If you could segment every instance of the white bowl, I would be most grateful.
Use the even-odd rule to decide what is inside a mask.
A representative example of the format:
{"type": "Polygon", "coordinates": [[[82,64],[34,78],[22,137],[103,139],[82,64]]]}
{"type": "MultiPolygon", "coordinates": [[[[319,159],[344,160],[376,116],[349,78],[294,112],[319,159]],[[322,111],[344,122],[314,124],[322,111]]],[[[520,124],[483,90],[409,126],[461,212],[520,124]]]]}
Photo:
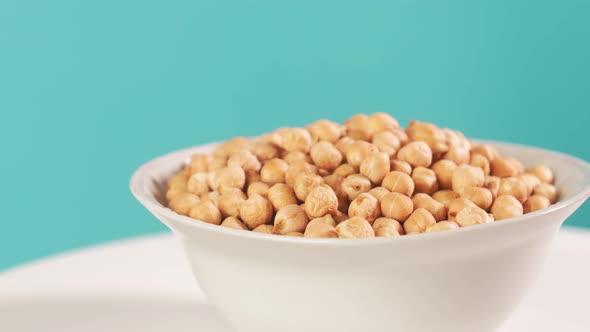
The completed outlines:
{"type": "Polygon", "coordinates": [[[491,142],[505,155],[517,157],[528,165],[543,163],[554,169],[561,200],[549,208],[516,218],[451,231],[393,238],[353,239],[312,239],[269,235],[230,229],[201,222],[176,214],[161,204],[166,179],[181,167],[191,153],[210,151],[213,145],[191,148],[166,155],[142,165],[131,178],[131,191],[140,202],[172,230],[183,246],[195,277],[213,305],[241,332],[386,331],[488,332],[497,329],[516,307],[535,278],[561,225],[590,196],[590,164],[563,154],[526,146],[491,142]]]}

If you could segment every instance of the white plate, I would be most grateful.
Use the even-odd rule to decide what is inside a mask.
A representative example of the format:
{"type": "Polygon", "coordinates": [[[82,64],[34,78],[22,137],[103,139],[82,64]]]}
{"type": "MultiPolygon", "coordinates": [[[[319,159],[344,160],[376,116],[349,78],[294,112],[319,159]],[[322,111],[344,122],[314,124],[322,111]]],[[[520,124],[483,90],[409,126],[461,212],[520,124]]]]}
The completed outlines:
{"type": "MultiPolygon", "coordinates": [[[[0,331],[88,331],[139,332],[162,331],[180,332],[188,331],[227,332],[233,331],[213,309],[208,306],[204,296],[194,281],[180,249],[170,234],[133,239],[96,247],[54,257],[0,274],[0,331]]],[[[590,330],[590,316],[587,311],[587,301],[590,297],[590,232],[567,229],[562,230],[544,271],[523,304],[500,331],[505,332],[552,332],[556,331],[585,332],[590,330]]]]}

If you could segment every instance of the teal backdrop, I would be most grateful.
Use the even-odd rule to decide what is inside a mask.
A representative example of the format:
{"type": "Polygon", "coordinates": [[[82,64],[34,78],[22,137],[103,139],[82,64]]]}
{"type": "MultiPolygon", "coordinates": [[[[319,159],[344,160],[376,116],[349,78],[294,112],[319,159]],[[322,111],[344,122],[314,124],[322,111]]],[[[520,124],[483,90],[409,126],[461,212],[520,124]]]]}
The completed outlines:
{"type": "MultiPolygon", "coordinates": [[[[127,183],[134,169],[148,159],[176,149],[240,135],[255,135],[284,125],[302,125],[321,117],[340,121],[357,112],[387,111],[404,123],[414,118],[456,128],[473,137],[523,143],[556,150],[590,160],[590,0],[539,1],[407,0],[360,1],[192,0],[147,1],[1,0],[0,5],[0,127],[1,161],[0,270],[59,252],[116,239],[166,230],[131,197],[127,183]]],[[[566,224],[590,228],[590,204],[584,205],[566,224]]]]}

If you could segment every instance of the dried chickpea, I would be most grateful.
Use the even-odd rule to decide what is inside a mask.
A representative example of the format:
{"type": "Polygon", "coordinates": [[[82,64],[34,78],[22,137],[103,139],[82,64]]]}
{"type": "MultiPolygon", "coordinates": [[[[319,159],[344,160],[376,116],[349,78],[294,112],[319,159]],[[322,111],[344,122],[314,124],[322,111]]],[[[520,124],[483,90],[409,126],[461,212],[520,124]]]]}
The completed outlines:
{"type": "Polygon", "coordinates": [[[333,170],[339,166],[342,162],[343,157],[339,150],[335,146],[329,142],[323,141],[313,144],[310,151],[310,155],[315,165],[321,169],[333,170]]]}
{"type": "Polygon", "coordinates": [[[396,192],[392,192],[387,194],[382,198],[381,203],[381,209],[383,216],[397,220],[403,222],[408,218],[413,211],[413,202],[409,197],[396,192]]]}
{"type": "Polygon", "coordinates": [[[332,225],[322,222],[312,222],[317,219],[314,219],[307,225],[304,233],[304,237],[315,238],[338,238],[339,236],[334,225],[332,225]]]}
{"type": "Polygon", "coordinates": [[[300,232],[291,232],[286,234],[285,235],[285,236],[298,237],[304,237],[304,234],[300,232]]]}
{"type": "Polygon", "coordinates": [[[496,220],[500,220],[520,216],[523,214],[523,206],[517,199],[512,196],[508,195],[501,195],[497,197],[492,206],[491,211],[496,220]]]}
{"type": "Polygon", "coordinates": [[[542,165],[537,165],[526,171],[529,173],[534,175],[535,176],[542,182],[550,184],[553,183],[554,179],[554,175],[552,170],[546,166],[542,165]]]}
{"type": "Polygon", "coordinates": [[[491,163],[491,174],[495,176],[502,177],[512,177],[520,175],[524,172],[524,167],[521,162],[514,158],[508,157],[496,157],[491,163]]]}
{"type": "Polygon", "coordinates": [[[350,204],[348,211],[348,215],[351,217],[361,217],[367,220],[371,224],[381,215],[380,202],[376,198],[371,195],[367,193],[362,193],[353,200],[350,204]]]}
{"type": "Polygon", "coordinates": [[[234,188],[230,188],[222,191],[218,203],[218,207],[221,213],[224,218],[230,216],[239,216],[239,211],[242,204],[246,201],[247,197],[240,189],[234,188]]]}
{"type": "Polygon", "coordinates": [[[468,165],[460,165],[454,170],[452,177],[452,189],[456,192],[461,192],[462,189],[469,187],[479,187],[483,186],[485,178],[484,172],[481,168],[468,165]]]}
{"type": "Polygon", "coordinates": [[[529,195],[531,195],[533,191],[535,185],[536,185],[541,182],[535,175],[529,173],[525,173],[518,176],[517,178],[525,184],[527,188],[528,194],[529,195]]]}
{"type": "Polygon", "coordinates": [[[294,204],[285,206],[278,211],[275,217],[274,224],[274,234],[285,234],[293,232],[304,232],[309,220],[304,210],[298,205],[294,204]]]}
{"type": "Polygon", "coordinates": [[[311,225],[318,223],[321,223],[333,226],[336,226],[336,223],[332,216],[328,214],[323,217],[320,217],[312,219],[308,224],[308,228],[311,225]]]}
{"type": "Polygon", "coordinates": [[[363,141],[354,141],[348,148],[346,155],[346,159],[349,164],[353,166],[358,167],[361,165],[362,161],[366,159],[370,155],[379,151],[373,144],[363,141]]]}
{"type": "Polygon", "coordinates": [[[271,225],[261,225],[252,230],[254,232],[256,232],[266,234],[275,234],[274,231],[274,227],[271,225]]]}
{"type": "Polygon", "coordinates": [[[188,168],[191,175],[197,173],[207,173],[209,169],[208,170],[208,166],[212,158],[211,155],[205,154],[201,154],[197,153],[192,155],[188,164],[188,168]]]}
{"type": "Polygon", "coordinates": [[[473,147],[472,146],[471,153],[474,154],[478,154],[483,156],[490,162],[491,162],[495,159],[498,154],[496,149],[492,146],[488,144],[480,144],[473,147]]]}
{"type": "Polygon", "coordinates": [[[331,174],[330,171],[323,169],[318,169],[318,175],[322,176],[320,177],[325,177],[330,175],[331,174]]]}
{"type": "Polygon", "coordinates": [[[253,194],[257,194],[261,196],[266,197],[268,196],[269,189],[268,185],[262,182],[254,182],[249,185],[247,189],[247,196],[249,197],[253,195],[253,194]]]}
{"type": "Polygon", "coordinates": [[[415,141],[405,145],[398,151],[397,155],[397,159],[408,162],[411,166],[416,167],[429,167],[432,162],[432,151],[430,147],[424,142],[420,141],[415,141]]]}
{"type": "Polygon", "coordinates": [[[452,189],[452,177],[453,173],[458,166],[451,160],[441,159],[432,165],[431,169],[433,170],[436,175],[437,180],[441,188],[446,189],[452,189]]]}
{"type": "Polygon", "coordinates": [[[179,195],[178,195],[173,199],[169,202],[168,207],[177,213],[183,215],[188,215],[192,207],[196,206],[200,201],[199,197],[191,193],[184,193],[179,195]]]}
{"type": "Polygon", "coordinates": [[[551,203],[552,204],[553,204],[557,201],[558,193],[556,187],[550,184],[546,183],[540,183],[534,186],[533,195],[541,195],[547,197],[551,203]]]}
{"type": "Polygon", "coordinates": [[[387,131],[383,131],[378,133],[373,136],[372,141],[373,145],[380,151],[386,153],[389,157],[393,157],[398,150],[401,146],[401,143],[398,137],[391,132],[387,131]]]}
{"type": "Polygon", "coordinates": [[[444,154],[443,159],[449,160],[453,161],[456,165],[461,165],[469,163],[470,156],[469,149],[463,145],[451,144],[449,147],[448,151],[444,154]]]}
{"type": "Polygon", "coordinates": [[[336,224],[338,224],[348,219],[349,219],[348,215],[338,210],[332,216],[333,219],[336,224]]]}
{"type": "Polygon", "coordinates": [[[167,183],[168,187],[168,189],[174,189],[172,188],[178,189],[182,189],[186,191],[187,187],[187,183],[189,178],[189,176],[187,172],[182,171],[170,178],[167,183]]]}
{"type": "Polygon", "coordinates": [[[347,153],[349,148],[355,141],[355,140],[347,136],[343,136],[335,145],[335,147],[341,152],[343,156],[346,156],[347,153]]]}
{"type": "Polygon", "coordinates": [[[382,217],[375,220],[373,224],[373,228],[377,237],[395,237],[404,234],[404,230],[402,225],[396,220],[389,218],[382,217]]]}
{"type": "Polygon", "coordinates": [[[387,154],[383,152],[375,152],[365,158],[362,162],[360,166],[360,173],[368,178],[375,184],[381,183],[384,177],[389,173],[390,169],[390,162],[389,158],[387,154]]]}
{"type": "Polygon", "coordinates": [[[431,123],[421,122],[415,121],[411,121],[406,131],[409,138],[413,141],[422,141],[429,145],[433,152],[436,153],[445,152],[447,149],[446,143],[445,145],[446,138],[443,132],[438,127],[431,123]]]}
{"type": "Polygon", "coordinates": [[[432,232],[436,232],[448,230],[455,229],[459,228],[459,225],[455,222],[447,220],[443,220],[436,223],[437,224],[432,224],[427,227],[425,232],[428,233],[432,232]]]}
{"type": "Polygon", "coordinates": [[[284,206],[292,204],[297,204],[298,202],[295,193],[293,189],[287,185],[282,183],[277,183],[271,187],[268,191],[267,197],[276,211],[280,210],[284,206]]]}
{"type": "Polygon", "coordinates": [[[174,188],[170,188],[166,191],[165,198],[166,196],[166,201],[169,202],[173,200],[177,197],[187,192],[184,188],[181,188],[178,187],[174,188]]]}
{"type": "Polygon", "coordinates": [[[370,180],[366,177],[362,175],[358,174],[354,174],[347,177],[343,180],[341,188],[343,192],[347,194],[349,200],[354,200],[359,194],[367,192],[371,189],[372,185],[370,180]]]}
{"type": "Polygon", "coordinates": [[[296,151],[300,151],[306,153],[310,150],[312,143],[311,135],[306,129],[300,128],[285,128],[277,133],[280,137],[280,146],[285,150],[289,152],[296,151]]]}
{"type": "Polygon", "coordinates": [[[295,178],[295,182],[293,188],[297,198],[302,201],[305,201],[308,195],[312,189],[322,184],[323,182],[323,178],[317,174],[309,173],[301,173],[295,178]]]}
{"type": "Polygon", "coordinates": [[[486,157],[480,154],[472,154],[469,163],[469,165],[481,168],[484,172],[485,176],[490,174],[490,163],[486,157]]]}
{"type": "Polygon", "coordinates": [[[288,152],[283,155],[282,154],[282,159],[290,165],[294,163],[299,161],[303,161],[307,163],[312,163],[312,159],[308,154],[298,151],[294,151],[292,152],[288,152]]]}
{"type": "Polygon", "coordinates": [[[272,219],[274,211],[271,202],[267,199],[257,194],[254,194],[244,202],[241,205],[239,212],[239,216],[242,221],[248,228],[253,229],[260,225],[269,223],[272,219]]]}
{"type": "Polygon", "coordinates": [[[300,174],[305,173],[317,174],[318,170],[316,166],[310,164],[302,160],[290,164],[285,175],[285,183],[293,188],[295,185],[295,181],[296,177],[300,174]]]}
{"type": "Polygon", "coordinates": [[[268,161],[263,165],[260,172],[261,180],[267,184],[272,185],[278,183],[285,183],[285,174],[289,166],[285,161],[281,159],[276,158],[268,161]]]}
{"type": "Polygon", "coordinates": [[[373,114],[368,117],[367,130],[368,136],[372,137],[376,134],[381,132],[390,131],[395,128],[399,128],[400,126],[398,121],[390,115],[382,112],[378,112],[373,114]]]}
{"type": "Polygon", "coordinates": [[[234,229],[241,230],[248,230],[248,229],[238,218],[234,217],[227,217],[222,221],[221,226],[234,229]]]}
{"type": "Polygon", "coordinates": [[[376,187],[366,192],[376,198],[379,202],[380,203],[383,197],[390,192],[389,190],[383,187],[376,187]]]}
{"type": "Polygon", "coordinates": [[[253,143],[250,150],[261,162],[265,162],[272,159],[279,157],[279,152],[280,152],[278,148],[272,144],[268,142],[259,141],[253,143]]]}
{"type": "Polygon", "coordinates": [[[230,156],[227,162],[228,166],[233,166],[240,167],[246,172],[258,172],[262,165],[254,154],[248,150],[242,150],[235,153],[230,156]]]}
{"type": "Polygon", "coordinates": [[[471,206],[463,209],[458,212],[455,218],[455,222],[462,227],[471,226],[471,225],[487,223],[492,222],[493,218],[484,210],[476,206],[471,206]]]}
{"type": "Polygon", "coordinates": [[[390,161],[390,171],[397,171],[410,175],[412,171],[412,166],[408,163],[404,161],[396,160],[395,159],[390,161]]]}
{"type": "Polygon", "coordinates": [[[453,221],[455,221],[457,214],[463,209],[469,207],[478,207],[473,202],[467,199],[463,198],[458,198],[450,202],[447,208],[447,214],[448,220],[453,221]]]}
{"type": "Polygon", "coordinates": [[[392,171],[386,175],[382,182],[382,187],[392,192],[397,192],[409,197],[413,194],[415,187],[414,182],[410,176],[406,174],[399,171],[392,171]]]}
{"type": "Polygon", "coordinates": [[[340,238],[370,238],[375,237],[375,233],[370,223],[366,220],[360,217],[353,217],[340,223],[336,227],[336,229],[340,238]]]}
{"type": "Polygon", "coordinates": [[[438,191],[432,195],[432,198],[441,203],[446,207],[454,200],[460,197],[461,196],[457,193],[451,190],[440,190],[438,191]]]}
{"type": "Polygon", "coordinates": [[[205,194],[209,191],[209,187],[206,173],[194,173],[188,180],[187,187],[187,191],[193,193],[197,195],[205,194]]]}
{"type": "Polygon", "coordinates": [[[250,142],[247,138],[243,137],[236,137],[219,145],[214,149],[212,155],[215,157],[227,157],[241,150],[248,149],[250,142]]]}
{"type": "Polygon", "coordinates": [[[211,201],[217,208],[218,206],[219,200],[221,195],[217,192],[216,191],[212,191],[205,194],[202,194],[200,197],[201,200],[206,200],[211,201]]]}
{"type": "Polygon", "coordinates": [[[436,175],[434,171],[430,169],[423,167],[416,167],[413,171],[411,177],[414,183],[416,193],[426,193],[431,195],[438,191],[439,187],[436,175]]]}
{"type": "Polygon", "coordinates": [[[330,186],[324,184],[316,187],[311,190],[307,196],[305,200],[305,211],[309,217],[317,218],[325,216],[327,214],[331,214],[338,210],[338,199],[335,193],[330,186]]]}
{"type": "Polygon", "coordinates": [[[217,157],[213,157],[209,163],[208,167],[208,171],[211,172],[212,171],[221,169],[227,166],[227,162],[228,158],[227,156],[215,156],[217,157]]]}
{"type": "Polygon", "coordinates": [[[244,171],[242,168],[235,166],[228,166],[223,168],[215,170],[211,172],[207,175],[208,182],[210,187],[214,190],[221,192],[227,188],[236,188],[241,189],[244,187],[246,180],[246,176],[244,171]]]}
{"type": "Polygon", "coordinates": [[[202,200],[191,208],[189,215],[192,218],[208,223],[218,225],[221,223],[221,216],[220,212],[214,203],[209,200],[202,200]]]}
{"type": "Polygon", "coordinates": [[[460,196],[471,201],[480,208],[487,211],[489,210],[493,202],[493,197],[491,191],[488,189],[480,187],[468,187],[463,189],[460,196]]]}
{"type": "Polygon", "coordinates": [[[345,121],[344,125],[346,129],[346,134],[356,140],[366,140],[369,138],[368,129],[368,124],[369,120],[367,115],[361,114],[357,114],[345,121]]]}
{"type": "Polygon", "coordinates": [[[433,216],[437,222],[446,219],[447,215],[446,207],[441,203],[437,201],[429,195],[423,193],[419,193],[411,197],[413,203],[414,209],[423,208],[430,212],[433,216]]]}
{"type": "Polygon", "coordinates": [[[259,174],[259,172],[249,171],[250,172],[246,172],[246,186],[248,186],[253,183],[261,182],[260,172],[259,174]]]}
{"type": "Polygon", "coordinates": [[[339,139],[343,133],[343,129],[341,125],[337,123],[331,121],[325,120],[319,120],[307,126],[307,129],[310,133],[311,137],[314,142],[322,141],[326,141],[332,143],[336,143],[339,139]]]}
{"type": "Polygon", "coordinates": [[[501,181],[501,178],[496,176],[485,176],[484,183],[483,187],[487,189],[491,192],[494,199],[498,196],[498,193],[501,181]]]}
{"type": "Polygon", "coordinates": [[[428,210],[422,208],[418,208],[411,214],[403,224],[404,230],[407,233],[424,233],[428,226],[436,224],[436,220],[428,210]]]}
{"type": "Polygon", "coordinates": [[[391,131],[399,140],[402,146],[408,143],[409,142],[409,138],[405,130],[401,128],[396,128],[391,131]]]}
{"type": "Polygon", "coordinates": [[[334,170],[333,174],[339,175],[345,177],[349,176],[358,172],[358,169],[349,164],[343,164],[339,166],[334,170]]]}
{"type": "Polygon", "coordinates": [[[524,213],[526,213],[533,212],[539,210],[549,207],[551,204],[550,200],[546,197],[541,195],[534,195],[530,197],[523,203],[524,213]]]}
{"type": "Polygon", "coordinates": [[[528,189],[525,183],[515,177],[505,178],[501,179],[500,185],[498,191],[498,195],[510,195],[514,197],[522,203],[527,200],[528,196],[528,189]]]}

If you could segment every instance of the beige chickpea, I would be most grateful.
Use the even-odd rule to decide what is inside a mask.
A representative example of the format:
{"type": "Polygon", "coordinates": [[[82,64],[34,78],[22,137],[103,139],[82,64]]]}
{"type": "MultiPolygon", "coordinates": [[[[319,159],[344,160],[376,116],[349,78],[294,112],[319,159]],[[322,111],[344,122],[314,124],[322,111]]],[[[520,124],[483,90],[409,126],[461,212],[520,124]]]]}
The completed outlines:
{"type": "Polygon", "coordinates": [[[228,166],[223,168],[212,171],[213,172],[208,173],[207,177],[210,188],[219,192],[221,192],[227,188],[236,188],[241,189],[244,187],[246,180],[246,175],[243,169],[239,167],[235,166],[228,166]]]}
{"type": "Polygon", "coordinates": [[[343,127],[339,124],[331,121],[325,120],[319,120],[306,127],[310,134],[314,142],[325,141],[335,144],[339,139],[344,131],[343,127]]]}
{"type": "Polygon", "coordinates": [[[366,192],[376,198],[379,202],[380,203],[383,197],[390,192],[389,190],[383,187],[376,187],[366,192]]]}
{"type": "Polygon", "coordinates": [[[354,174],[347,177],[343,180],[341,188],[343,192],[347,194],[349,200],[354,200],[359,194],[367,192],[371,189],[372,185],[370,180],[366,177],[362,175],[358,174],[354,174]]]}
{"type": "Polygon", "coordinates": [[[486,157],[480,154],[472,154],[470,158],[469,165],[481,168],[484,172],[485,176],[490,174],[490,163],[486,157]]]}
{"type": "Polygon", "coordinates": [[[491,162],[496,158],[498,154],[496,148],[491,145],[487,144],[479,144],[472,147],[471,152],[473,154],[478,154],[483,156],[490,162],[491,162]]]}
{"type": "Polygon", "coordinates": [[[346,159],[349,164],[356,167],[359,167],[364,159],[365,159],[370,155],[379,151],[373,144],[363,141],[354,141],[348,148],[346,155],[346,159]]]}
{"type": "Polygon", "coordinates": [[[272,185],[278,183],[285,183],[285,174],[290,166],[285,161],[281,159],[276,158],[268,161],[263,165],[260,172],[261,180],[267,184],[272,185]]]}
{"type": "Polygon", "coordinates": [[[259,195],[254,194],[241,204],[240,208],[239,213],[240,218],[245,225],[250,229],[254,229],[260,225],[269,223],[272,219],[274,211],[271,202],[267,199],[259,195]]]}
{"type": "Polygon", "coordinates": [[[271,187],[268,191],[267,197],[276,211],[280,210],[284,206],[292,204],[298,204],[297,199],[295,193],[293,189],[287,185],[282,183],[277,183],[271,187]]]}
{"type": "Polygon", "coordinates": [[[501,181],[501,178],[496,176],[485,176],[484,183],[483,187],[487,189],[491,192],[494,199],[498,196],[498,193],[501,181]]]}
{"type": "Polygon", "coordinates": [[[221,222],[221,226],[234,229],[241,230],[248,230],[248,228],[236,217],[227,217],[221,222]]]}
{"type": "Polygon", "coordinates": [[[398,150],[401,146],[401,143],[398,137],[389,131],[384,131],[377,133],[373,136],[372,141],[373,145],[381,152],[387,153],[388,157],[393,157],[398,150]]]}
{"type": "Polygon", "coordinates": [[[484,210],[476,206],[471,206],[463,209],[458,212],[455,218],[455,221],[459,226],[464,227],[479,224],[488,223],[493,221],[493,218],[484,210]]]}
{"type": "Polygon", "coordinates": [[[228,156],[216,156],[211,159],[211,160],[208,165],[208,171],[210,172],[221,169],[227,166],[227,164],[228,156]]]}
{"type": "Polygon", "coordinates": [[[399,140],[402,146],[407,144],[409,142],[409,138],[406,132],[403,128],[396,128],[391,131],[399,140]]]}
{"type": "Polygon", "coordinates": [[[189,170],[190,175],[197,173],[207,173],[209,169],[208,166],[212,159],[212,156],[208,154],[201,154],[197,153],[192,155],[189,162],[187,166],[189,170]]]}
{"type": "Polygon", "coordinates": [[[173,200],[177,197],[187,192],[184,188],[180,188],[176,187],[177,188],[169,188],[166,192],[165,196],[166,198],[166,202],[169,202],[173,200]]]}
{"type": "Polygon", "coordinates": [[[412,170],[412,166],[408,163],[404,161],[396,160],[395,159],[390,161],[390,171],[398,171],[404,173],[408,175],[411,175],[412,170]]]}
{"type": "Polygon", "coordinates": [[[305,201],[310,191],[314,188],[322,184],[323,182],[323,178],[317,174],[309,173],[301,173],[295,178],[295,182],[293,188],[297,198],[302,201],[305,201]]]}
{"type": "Polygon", "coordinates": [[[529,173],[534,175],[542,182],[550,184],[553,183],[554,179],[554,175],[552,170],[548,167],[544,165],[537,165],[526,171],[529,173]]]}
{"type": "Polygon", "coordinates": [[[294,204],[285,206],[278,211],[275,217],[274,222],[274,234],[286,234],[292,232],[304,232],[309,220],[304,210],[298,205],[294,204]]]}
{"type": "Polygon", "coordinates": [[[308,163],[302,160],[290,164],[285,175],[285,183],[290,186],[294,188],[296,177],[303,173],[317,174],[318,170],[316,166],[308,163]]]}
{"type": "Polygon", "coordinates": [[[415,141],[422,141],[429,145],[434,153],[446,152],[447,148],[445,143],[446,139],[445,135],[438,127],[431,123],[421,122],[415,121],[411,121],[406,131],[410,140],[415,141]]]}
{"type": "Polygon", "coordinates": [[[496,157],[491,163],[491,174],[495,176],[502,177],[512,177],[520,175],[524,172],[524,167],[521,162],[514,158],[508,157],[496,157]]]}
{"type": "Polygon", "coordinates": [[[348,219],[349,219],[348,215],[345,213],[338,210],[331,216],[336,224],[338,224],[348,219]]]}
{"type": "Polygon", "coordinates": [[[324,184],[316,187],[311,190],[307,196],[305,200],[305,211],[309,217],[314,218],[322,217],[328,214],[334,213],[338,208],[338,199],[334,191],[329,186],[324,184]]]}
{"type": "Polygon", "coordinates": [[[212,153],[214,157],[227,157],[234,153],[235,153],[241,150],[248,149],[250,142],[247,138],[243,137],[237,137],[220,144],[214,149],[212,153]]]}
{"type": "Polygon", "coordinates": [[[397,159],[408,162],[412,167],[429,167],[432,162],[432,151],[430,147],[425,142],[419,141],[415,141],[405,145],[398,151],[397,155],[397,159]]]}
{"type": "Polygon", "coordinates": [[[221,214],[219,210],[214,203],[209,200],[202,200],[192,207],[189,213],[189,217],[208,223],[218,225],[220,224],[222,219],[221,214]]]}
{"type": "Polygon", "coordinates": [[[375,152],[365,158],[362,162],[360,166],[360,173],[370,179],[374,184],[378,184],[382,182],[384,177],[389,173],[390,169],[390,162],[389,158],[387,154],[383,152],[375,152]]]}
{"type": "Polygon", "coordinates": [[[406,174],[399,171],[393,171],[388,173],[385,177],[382,182],[382,187],[392,192],[397,192],[409,197],[413,194],[415,187],[414,182],[410,176],[406,174]]]}
{"type": "Polygon", "coordinates": [[[310,155],[315,165],[321,169],[329,170],[333,170],[339,166],[342,162],[343,157],[339,150],[331,143],[326,141],[322,141],[313,144],[310,151],[310,155]]]}
{"type": "Polygon", "coordinates": [[[275,234],[274,229],[275,228],[271,225],[261,225],[252,230],[254,232],[266,234],[275,234]]]}
{"type": "Polygon", "coordinates": [[[404,230],[407,233],[424,233],[428,226],[436,224],[436,220],[428,210],[422,208],[418,208],[411,214],[403,224],[404,230]]]}
{"type": "Polygon", "coordinates": [[[396,220],[389,218],[382,217],[375,220],[373,224],[373,228],[377,237],[396,237],[404,234],[405,233],[402,225],[396,220]]]}
{"type": "Polygon", "coordinates": [[[381,201],[381,211],[383,216],[397,220],[403,222],[407,219],[414,210],[412,201],[409,197],[399,193],[395,192],[390,192],[383,197],[381,201]]]}
{"type": "Polygon", "coordinates": [[[447,152],[444,154],[443,159],[453,161],[456,165],[460,165],[467,164],[470,158],[470,153],[468,148],[462,145],[454,144],[450,144],[447,152]]]}
{"type": "Polygon", "coordinates": [[[361,114],[357,114],[345,121],[344,125],[346,129],[346,134],[356,140],[365,140],[369,139],[368,128],[369,119],[367,115],[361,114]]]}
{"type": "Polygon", "coordinates": [[[550,206],[551,204],[550,200],[546,197],[541,195],[533,195],[526,200],[523,205],[524,213],[528,213],[543,209],[544,209],[550,206]]]}
{"type": "Polygon", "coordinates": [[[176,188],[177,189],[187,190],[187,184],[189,177],[188,172],[182,171],[181,171],[168,180],[167,183],[168,189],[176,188]]]}
{"type": "Polygon", "coordinates": [[[426,193],[431,195],[438,191],[439,187],[436,175],[434,171],[430,169],[423,167],[416,167],[413,171],[411,177],[414,183],[416,193],[426,193]]]}
{"type": "Polygon", "coordinates": [[[471,201],[480,208],[487,211],[489,210],[493,202],[493,198],[492,194],[490,190],[482,187],[468,187],[463,189],[460,196],[471,201]]]}
{"type": "Polygon", "coordinates": [[[528,191],[528,195],[531,195],[533,191],[535,186],[541,182],[538,177],[534,175],[529,173],[525,173],[518,176],[517,178],[523,182],[526,186],[528,191]]]}
{"type": "Polygon", "coordinates": [[[556,187],[550,184],[546,183],[540,183],[534,186],[533,195],[541,195],[547,197],[551,203],[552,205],[556,202],[558,197],[558,193],[556,187]]]}
{"type": "Polygon", "coordinates": [[[187,187],[187,191],[193,193],[197,195],[205,194],[205,193],[209,192],[209,187],[207,177],[207,173],[194,173],[188,180],[187,187]]]}
{"type": "Polygon", "coordinates": [[[312,158],[307,154],[300,151],[294,151],[292,152],[287,152],[282,155],[282,159],[290,165],[294,163],[299,161],[303,161],[307,163],[312,163],[312,158]]]}
{"type": "Polygon", "coordinates": [[[317,219],[314,219],[307,225],[304,233],[304,237],[313,238],[338,238],[339,236],[336,230],[335,225],[331,225],[323,222],[313,222],[317,219]]]}
{"type": "Polygon", "coordinates": [[[340,238],[371,238],[375,237],[375,233],[370,223],[366,220],[360,217],[353,217],[340,223],[335,227],[338,233],[340,238]]]}
{"type": "Polygon", "coordinates": [[[219,204],[220,195],[221,196],[218,192],[214,191],[213,191],[211,192],[210,192],[200,195],[200,199],[203,200],[208,200],[212,202],[217,208],[219,204]]]}
{"type": "Polygon", "coordinates": [[[191,193],[184,193],[178,195],[171,200],[168,205],[169,208],[179,214],[184,215],[188,215],[191,209],[199,203],[200,201],[199,197],[191,193]]]}
{"type": "Polygon", "coordinates": [[[300,232],[291,232],[286,234],[285,235],[285,236],[296,237],[304,237],[304,234],[300,232]]]}
{"type": "Polygon", "coordinates": [[[522,203],[527,200],[528,196],[528,189],[525,183],[519,179],[515,177],[505,178],[501,179],[500,185],[498,191],[498,195],[509,195],[513,196],[522,203]]]}
{"type": "Polygon", "coordinates": [[[351,217],[361,217],[365,219],[372,224],[381,214],[380,206],[380,202],[376,198],[371,195],[367,193],[362,193],[353,200],[350,204],[348,211],[348,215],[351,217]]]}
{"type": "Polygon", "coordinates": [[[253,143],[250,150],[261,162],[265,162],[271,159],[278,158],[280,152],[278,148],[271,143],[262,141],[258,141],[253,143]]]}
{"type": "Polygon", "coordinates": [[[302,128],[286,128],[277,133],[280,135],[280,146],[285,150],[289,152],[296,151],[300,151],[306,153],[310,150],[312,143],[311,135],[306,129],[302,128]]]}
{"type": "Polygon", "coordinates": [[[246,201],[247,197],[240,189],[234,188],[230,188],[222,191],[218,203],[218,207],[221,213],[224,218],[230,216],[239,216],[240,206],[246,201]]]}
{"type": "Polygon", "coordinates": [[[250,172],[246,172],[246,187],[253,183],[262,182],[261,179],[260,174],[259,172],[249,171],[250,172]]]}
{"type": "MultiPolygon", "coordinates": [[[[468,156],[471,149],[471,143],[465,137],[461,132],[452,130],[448,128],[441,129],[441,130],[445,136],[446,142],[449,146],[457,146],[466,149],[468,156]]],[[[456,161],[454,161],[458,164],[463,164],[456,161]]],[[[467,163],[469,158],[464,162],[467,163]]]]}
{"type": "Polygon", "coordinates": [[[338,141],[335,145],[336,148],[341,152],[343,156],[346,156],[347,153],[349,148],[355,141],[355,140],[347,136],[345,136],[338,140],[338,141]]]}
{"type": "Polygon", "coordinates": [[[524,210],[522,205],[517,199],[510,195],[499,195],[494,202],[492,206],[491,211],[493,215],[496,220],[500,220],[519,216],[523,215],[524,210]]]}
{"type": "Polygon", "coordinates": [[[437,201],[429,195],[422,193],[418,193],[411,197],[414,209],[423,208],[429,211],[433,216],[437,222],[446,219],[447,215],[446,207],[441,203],[437,201]]]}
{"type": "Polygon", "coordinates": [[[469,207],[477,207],[477,205],[471,201],[467,199],[463,198],[458,198],[450,202],[447,208],[447,216],[448,220],[453,221],[457,220],[456,219],[457,214],[463,209],[469,207]]]}
{"type": "Polygon", "coordinates": [[[370,137],[372,137],[376,134],[381,132],[390,131],[395,128],[399,128],[400,126],[398,121],[390,115],[382,112],[371,114],[368,118],[367,128],[367,132],[370,137]]]}
{"type": "Polygon", "coordinates": [[[461,192],[462,189],[469,187],[479,187],[483,186],[485,178],[485,174],[481,168],[468,165],[459,165],[453,173],[452,178],[452,189],[456,192],[461,192]]]}
{"type": "Polygon", "coordinates": [[[438,222],[434,224],[429,225],[426,229],[426,233],[443,231],[455,229],[459,228],[459,225],[455,222],[447,220],[443,220],[438,222]]]}
{"type": "Polygon", "coordinates": [[[258,159],[253,153],[248,150],[242,150],[235,153],[230,156],[227,162],[228,166],[234,166],[242,168],[246,172],[258,172],[262,165],[258,159]]]}
{"type": "Polygon", "coordinates": [[[308,226],[318,223],[321,223],[333,226],[335,227],[336,225],[336,223],[332,215],[329,214],[325,215],[325,216],[312,219],[308,224],[308,226]]]}
{"type": "Polygon", "coordinates": [[[461,196],[457,193],[451,190],[440,190],[438,191],[432,195],[432,198],[444,205],[446,207],[448,207],[451,202],[456,199],[460,197],[461,196]]]}
{"type": "Polygon", "coordinates": [[[458,166],[451,160],[441,159],[432,165],[431,169],[433,170],[436,175],[438,183],[442,189],[452,189],[452,177],[453,173],[458,166]]]}
{"type": "Polygon", "coordinates": [[[339,166],[334,170],[333,174],[339,175],[345,177],[346,177],[353,174],[358,173],[358,169],[349,164],[346,163],[339,166]]]}
{"type": "Polygon", "coordinates": [[[247,189],[247,196],[249,197],[253,195],[253,194],[257,194],[261,196],[266,197],[268,196],[269,189],[270,189],[268,185],[262,182],[254,182],[249,185],[247,189]]]}

